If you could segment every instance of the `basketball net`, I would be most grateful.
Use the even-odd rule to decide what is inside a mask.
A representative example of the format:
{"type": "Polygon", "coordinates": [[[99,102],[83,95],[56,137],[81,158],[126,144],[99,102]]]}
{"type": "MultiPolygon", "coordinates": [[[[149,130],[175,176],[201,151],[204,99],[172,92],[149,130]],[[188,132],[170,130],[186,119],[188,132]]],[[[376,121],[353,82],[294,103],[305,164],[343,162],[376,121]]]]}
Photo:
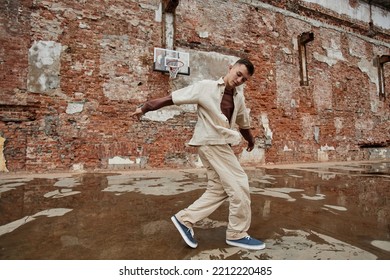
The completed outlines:
{"type": "Polygon", "coordinates": [[[184,66],[184,62],[183,62],[180,60],[172,60],[168,62],[167,61],[168,70],[170,75],[170,79],[175,79],[180,69],[180,68],[184,66]]]}

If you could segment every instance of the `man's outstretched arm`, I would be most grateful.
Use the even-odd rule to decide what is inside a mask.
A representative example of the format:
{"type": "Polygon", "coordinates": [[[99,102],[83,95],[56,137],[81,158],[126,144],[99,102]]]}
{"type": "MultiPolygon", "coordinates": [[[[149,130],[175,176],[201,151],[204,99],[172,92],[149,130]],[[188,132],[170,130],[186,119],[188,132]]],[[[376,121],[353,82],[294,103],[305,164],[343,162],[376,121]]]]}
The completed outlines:
{"type": "Polygon", "coordinates": [[[148,101],[141,107],[139,107],[130,115],[133,116],[139,116],[144,114],[150,111],[158,110],[159,109],[166,106],[174,105],[173,101],[172,100],[172,96],[170,95],[168,96],[167,96],[148,101]]]}

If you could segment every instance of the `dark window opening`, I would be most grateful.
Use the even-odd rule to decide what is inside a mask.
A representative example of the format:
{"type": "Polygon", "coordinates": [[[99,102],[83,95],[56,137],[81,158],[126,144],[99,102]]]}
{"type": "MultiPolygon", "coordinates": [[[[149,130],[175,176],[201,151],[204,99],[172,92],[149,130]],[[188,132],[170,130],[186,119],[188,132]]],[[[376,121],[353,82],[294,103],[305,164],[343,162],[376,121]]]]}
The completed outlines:
{"type": "Polygon", "coordinates": [[[378,77],[379,93],[379,97],[381,100],[385,100],[386,99],[385,78],[384,64],[390,61],[390,55],[383,55],[379,56],[379,54],[374,60],[374,65],[377,67],[378,71],[378,77]]]}
{"type": "Polygon", "coordinates": [[[308,73],[307,62],[306,48],[306,44],[314,40],[314,34],[311,32],[304,32],[298,36],[298,49],[299,53],[300,73],[300,84],[301,86],[305,86],[309,85],[308,73]]]}

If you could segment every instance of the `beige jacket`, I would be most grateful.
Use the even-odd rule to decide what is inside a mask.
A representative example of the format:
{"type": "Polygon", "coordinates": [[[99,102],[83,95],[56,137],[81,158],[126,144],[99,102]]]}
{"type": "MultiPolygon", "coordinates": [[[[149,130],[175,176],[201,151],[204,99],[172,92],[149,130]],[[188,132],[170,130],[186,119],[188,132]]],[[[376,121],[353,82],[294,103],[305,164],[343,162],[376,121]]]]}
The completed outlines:
{"type": "Polygon", "coordinates": [[[193,136],[188,145],[196,146],[205,145],[238,144],[241,139],[240,133],[233,128],[237,125],[241,129],[250,129],[250,119],[248,111],[245,105],[245,100],[242,87],[236,88],[233,99],[234,103],[234,110],[230,125],[227,118],[222,112],[220,107],[225,87],[223,79],[221,78],[215,81],[211,80],[206,80],[198,82],[190,86],[172,92],[172,100],[175,105],[190,104],[197,104],[198,120],[195,127],[193,136]]]}

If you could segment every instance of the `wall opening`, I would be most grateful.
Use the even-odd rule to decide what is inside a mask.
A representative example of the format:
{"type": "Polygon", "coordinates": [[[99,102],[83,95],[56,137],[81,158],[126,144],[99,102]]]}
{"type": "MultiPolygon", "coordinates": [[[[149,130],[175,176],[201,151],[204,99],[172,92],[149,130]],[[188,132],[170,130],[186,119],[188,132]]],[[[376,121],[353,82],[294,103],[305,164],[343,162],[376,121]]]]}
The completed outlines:
{"type": "Polygon", "coordinates": [[[374,65],[377,67],[378,71],[378,79],[379,93],[379,97],[381,100],[385,100],[387,95],[386,92],[385,82],[386,78],[385,72],[385,68],[384,64],[390,62],[390,55],[383,55],[379,56],[379,54],[374,60],[374,65]]]}
{"type": "Polygon", "coordinates": [[[299,35],[298,36],[298,48],[299,54],[300,74],[300,85],[303,86],[308,86],[309,84],[308,72],[307,63],[306,44],[314,40],[314,34],[311,32],[305,32],[299,35]]]}

